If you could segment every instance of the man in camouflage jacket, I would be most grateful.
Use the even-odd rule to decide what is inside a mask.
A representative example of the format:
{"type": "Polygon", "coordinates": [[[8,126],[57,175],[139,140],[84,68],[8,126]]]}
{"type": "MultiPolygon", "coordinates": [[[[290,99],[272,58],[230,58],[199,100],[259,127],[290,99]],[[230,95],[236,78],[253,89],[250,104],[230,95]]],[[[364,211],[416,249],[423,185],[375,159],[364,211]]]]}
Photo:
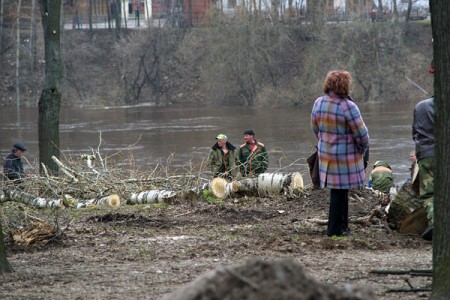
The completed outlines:
{"type": "Polygon", "coordinates": [[[223,134],[219,134],[216,138],[217,142],[213,145],[211,149],[208,157],[207,164],[214,177],[222,177],[231,180],[236,177],[237,173],[237,156],[236,147],[227,141],[227,136],[223,134]]]}

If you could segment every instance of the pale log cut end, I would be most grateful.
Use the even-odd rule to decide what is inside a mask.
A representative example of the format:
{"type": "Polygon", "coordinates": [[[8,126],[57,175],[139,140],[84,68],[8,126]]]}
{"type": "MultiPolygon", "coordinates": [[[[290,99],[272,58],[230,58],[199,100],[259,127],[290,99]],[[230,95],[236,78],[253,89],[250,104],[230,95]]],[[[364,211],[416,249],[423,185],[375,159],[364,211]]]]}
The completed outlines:
{"type": "Polygon", "coordinates": [[[228,183],[226,179],[218,177],[217,177],[213,179],[210,184],[211,191],[213,192],[214,196],[220,199],[221,199],[225,198],[226,194],[226,187],[228,183]]]}
{"type": "Polygon", "coordinates": [[[291,186],[293,190],[299,189],[303,189],[304,188],[304,184],[303,179],[301,173],[297,172],[293,172],[295,173],[292,173],[292,179],[291,186]]]}
{"type": "Polygon", "coordinates": [[[237,181],[233,181],[231,184],[231,190],[234,192],[236,192],[240,189],[241,183],[237,181]]]}
{"type": "Polygon", "coordinates": [[[117,194],[113,194],[108,197],[108,205],[114,207],[119,207],[121,204],[120,198],[117,194]]]}

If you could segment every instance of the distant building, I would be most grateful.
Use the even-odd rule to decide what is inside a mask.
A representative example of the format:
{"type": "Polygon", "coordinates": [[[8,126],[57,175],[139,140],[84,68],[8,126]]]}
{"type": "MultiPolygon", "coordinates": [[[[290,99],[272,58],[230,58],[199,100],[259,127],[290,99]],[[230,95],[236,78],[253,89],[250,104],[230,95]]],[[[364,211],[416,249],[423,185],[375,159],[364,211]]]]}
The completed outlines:
{"type": "Polygon", "coordinates": [[[208,21],[210,10],[215,4],[210,0],[153,0],[152,5],[153,18],[165,18],[173,24],[192,26],[206,24],[208,21]]]}
{"type": "Polygon", "coordinates": [[[63,0],[63,15],[65,24],[73,22],[73,28],[85,27],[90,22],[95,23],[114,24],[115,19],[120,16],[121,21],[124,22],[131,20],[143,21],[148,20],[151,16],[151,0],[110,0],[102,1],[80,0],[63,0]]]}
{"type": "Polygon", "coordinates": [[[74,28],[80,26],[85,27],[90,18],[95,23],[104,23],[111,22],[120,14],[122,22],[137,20],[145,22],[153,18],[163,18],[174,25],[180,25],[184,24],[191,25],[203,24],[207,22],[212,2],[209,0],[113,0],[101,1],[79,0],[64,0],[64,18],[66,24],[71,21],[74,23],[74,28]]]}
{"type": "Polygon", "coordinates": [[[325,16],[328,17],[344,18],[353,15],[366,15],[373,9],[374,5],[374,0],[306,0],[306,12],[308,16],[312,16],[314,8],[325,16]]]}

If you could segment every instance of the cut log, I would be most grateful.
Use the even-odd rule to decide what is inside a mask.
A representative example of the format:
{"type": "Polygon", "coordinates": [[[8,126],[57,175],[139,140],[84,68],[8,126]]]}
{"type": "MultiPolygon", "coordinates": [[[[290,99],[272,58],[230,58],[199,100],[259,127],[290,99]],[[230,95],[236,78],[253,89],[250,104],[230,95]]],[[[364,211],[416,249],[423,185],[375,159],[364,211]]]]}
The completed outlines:
{"type": "Polygon", "coordinates": [[[4,191],[0,198],[0,202],[13,201],[21,203],[38,208],[82,208],[90,206],[107,205],[115,207],[120,206],[120,197],[114,194],[109,196],[97,199],[85,200],[78,200],[69,195],[64,195],[62,199],[46,199],[41,197],[37,197],[33,195],[23,192],[15,190],[11,190],[9,191],[4,191]]]}
{"type": "Polygon", "coordinates": [[[121,204],[120,198],[118,195],[114,194],[98,199],[92,199],[83,201],[83,200],[78,201],[76,205],[76,208],[82,208],[96,206],[106,206],[119,207],[121,204]]]}
{"type": "Polygon", "coordinates": [[[268,195],[275,194],[279,194],[285,192],[289,193],[290,192],[304,188],[303,179],[299,172],[295,172],[286,174],[280,173],[263,173],[258,176],[258,190],[260,194],[268,195]]]}
{"type": "Polygon", "coordinates": [[[66,207],[68,202],[68,198],[66,197],[63,199],[47,199],[35,196],[24,192],[13,190],[8,190],[3,192],[3,196],[1,197],[1,201],[4,202],[9,201],[13,201],[21,203],[38,208],[62,208],[66,207]]]}
{"type": "Polygon", "coordinates": [[[260,196],[279,195],[283,193],[291,193],[304,188],[303,179],[299,172],[295,172],[286,174],[280,173],[264,173],[254,178],[245,178],[241,180],[228,183],[223,179],[214,184],[215,190],[211,189],[214,195],[218,198],[233,197],[237,197],[246,195],[251,196],[260,196]]]}
{"type": "Polygon", "coordinates": [[[132,205],[137,204],[143,204],[162,203],[175,197],[176,193],[172,191],[162,190],[152,190],[150,191],[146,191],[138,193],[132,193],[132,194],[128,200],[127,203],[132,205]]]}
{"type": "Polygon", "coordinates": [[[228,182],[226,179],[218,177],[217,177],[210,181],[209,185],[209,189],[211,190],[215,197],[221,199],[226,197],[227,195],[227,188],[228,182]]]}
{"type": "Polygon", "coordinates": [[[246,178],[241,180],[232,182],[227,184],[226,191],[226,196],[235,197],[237,197],[247,195],[257,195],[258,193],[258,182],[257,178],[246,178]]]}

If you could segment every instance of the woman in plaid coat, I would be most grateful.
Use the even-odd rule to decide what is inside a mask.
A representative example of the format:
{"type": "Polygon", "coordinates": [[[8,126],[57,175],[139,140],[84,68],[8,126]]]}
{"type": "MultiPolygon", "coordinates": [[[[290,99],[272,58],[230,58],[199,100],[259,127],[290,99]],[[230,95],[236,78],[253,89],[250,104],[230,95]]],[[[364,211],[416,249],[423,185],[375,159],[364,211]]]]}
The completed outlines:
{"type": "Polygon", "coordinates": [[[348,189],[363,187],[365,180],[363,157],[369,143],[368,130],[361,116],[359,109],[352,99],[349,94],[352,77],[348,71],[329,71],[323,85],[325,95],[317,99],[314,104],[311,115],[311,127],[318,140],[318,151],[321,188],[328,187],[330,190],[330,203],[327,236],[350,234],[348,226],[348,189]]]}

